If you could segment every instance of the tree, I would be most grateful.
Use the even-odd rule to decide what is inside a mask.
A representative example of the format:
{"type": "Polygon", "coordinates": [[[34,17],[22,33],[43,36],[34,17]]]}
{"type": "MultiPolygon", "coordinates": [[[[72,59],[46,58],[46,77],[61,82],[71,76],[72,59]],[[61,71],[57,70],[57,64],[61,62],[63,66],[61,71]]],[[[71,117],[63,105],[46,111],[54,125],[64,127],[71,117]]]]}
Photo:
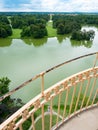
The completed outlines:
{"type": "Polygon", "coordinates": [[[7,37],[7,33],[5,29],[2,27],[0,27],[0,37],[3,38],[7,37]]]}
{"type": "Polygon", "coordinates": [[[72,32],[72,29],[70,24],[67,24],[64,26],[65,34],[68,34],[72,32]]]}
{"type": "Polygon", "coordinates": [[[90,40],[93,40],[95,35],[95,32],[93,30],[90,30],[89,29],[88,34],[90,38],[90,40]]]}
{"type": "Polygon", "coordinates": [[[35,38],[42,38],[47,35],[47,31],[44,25],[40,23],[40,24],[35,25],[31,25],[30,28],[31,36],[35,38]]]}
{"type": "Polygon", "coordinates": [[[72,40],[85,40],[90,41],[94,39],[95,32],[93,30],[89,30],[89,31],[84,30],[82,31],[73,31],[71,37],[72,40]]]}
{"type": "Polygon", "coordinates": [[[64,34],[65,33],[64,26],[62,23],[60,23],[57,28],[57,33],[60,34],[64,34]]]}
{"type": "Polygon", "coordinates": [[[30,35],[30,27],[24,27],[21,33],[21,37],[29,37],[30,35]]]}
{"type": "MultiPolygon", "coordinates": [[[[0,123],[3,122],[4,119],[8,117],[8,116],[12,114],[20,108],[23,104],[21,99],[11,99],[10,96],[6,98],[0,102],[0,123]]],[[[0,79],[0,96],[2,96],[8,92],[9,92],[9,85],[11,81],[6,77],[4,77],[0,79]]]]}
{"type": "Polygon", "coordinates": [[[40,23],[38,24],[33,24],[29,26],[23,28],[22,32],[21,33],[21,37],[27,37],[40,38],[44,38],[42,37],[47,36],[47,32],[46,27],[44,24],[40,23]]]}
{"type": "MultiPolygon", "coordinates": [[[[8,87],[11,81],[6,77],[4,77],[0,79],[0,96],[1,96],[7,93],[8,91],[9,93],[9,87],[8,87]]],[[[5,98],[2,102],[4,103],[7,103],[10,99],[10,97],[5,98]]]]}
{"type": "Polygon", "coordinates": [[[8,36],[11,36],[12,34],[12,30],[10,26],[11,25],[5,25],[5,28],[8,36]]]}
{"type": "Polygon", "coordinates": [[[1,38],[5,38],[12,35],[12,30],[10,26],[11,25],[4,24],[0,24],[0,36],[1,38]]]}

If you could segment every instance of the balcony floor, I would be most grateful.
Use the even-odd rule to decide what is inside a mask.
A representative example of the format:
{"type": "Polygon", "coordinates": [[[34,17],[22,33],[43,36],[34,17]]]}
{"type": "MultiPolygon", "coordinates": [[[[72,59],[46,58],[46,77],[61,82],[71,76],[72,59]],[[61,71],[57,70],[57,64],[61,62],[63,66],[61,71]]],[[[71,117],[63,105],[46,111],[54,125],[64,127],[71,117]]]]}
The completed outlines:
{"type": "Polygon", "coordinates": [[[60,130],[98,130],[98,107],[91,109],[83,112],[79,114],[73,118],[71,119],[67,122],[62,125],[59,129],[60,130]]]}

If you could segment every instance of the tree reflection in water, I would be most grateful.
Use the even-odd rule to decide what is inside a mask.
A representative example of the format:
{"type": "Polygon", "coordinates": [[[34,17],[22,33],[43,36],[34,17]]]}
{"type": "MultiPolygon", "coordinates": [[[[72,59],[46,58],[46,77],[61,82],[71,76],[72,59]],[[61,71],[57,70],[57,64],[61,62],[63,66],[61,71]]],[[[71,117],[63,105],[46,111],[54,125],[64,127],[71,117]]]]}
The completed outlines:
{"type": "Polygon", "coordinates": [[[76,47],[83,46],[87,48],[91,48],[93,44],[93,41],[82,41],[70,40],[72,47],[76,47]]]}
{"type": "Polygon", "coordinates": [[[0,47],[6,47],[11,45],[12,43],[12,39],[6,38],[1,38],[0,41],[0,47]]]}
{"type": "Polygon", "coordinates": [[[29,45],[34,45],[36,47],[43,45],[47,43],[47,38],[43,38],[39,39],[22,39],[24,42],[25,43],[29,45]]]}

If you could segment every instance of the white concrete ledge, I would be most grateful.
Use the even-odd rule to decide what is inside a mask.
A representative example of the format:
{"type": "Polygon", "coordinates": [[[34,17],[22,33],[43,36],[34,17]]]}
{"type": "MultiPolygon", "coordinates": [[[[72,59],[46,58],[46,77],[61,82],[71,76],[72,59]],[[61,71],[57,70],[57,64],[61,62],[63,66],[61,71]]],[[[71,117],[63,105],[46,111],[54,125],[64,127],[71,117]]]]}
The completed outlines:
{"type": "Polygon", "coordinates": [[[60,130],[98,130],[98,107],[94,107],[96,108],[90,109],[79,114],[73,118],[69,120],[69,121],[65,123],[59,128],[57,129],[60,130]]]}

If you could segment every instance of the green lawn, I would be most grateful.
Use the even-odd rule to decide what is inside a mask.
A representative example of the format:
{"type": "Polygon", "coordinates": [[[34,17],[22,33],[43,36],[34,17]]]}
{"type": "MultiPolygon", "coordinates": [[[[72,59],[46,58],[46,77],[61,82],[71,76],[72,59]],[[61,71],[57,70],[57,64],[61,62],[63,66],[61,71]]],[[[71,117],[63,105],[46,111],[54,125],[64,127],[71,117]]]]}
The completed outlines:
{"type": "Polygon", "coordinates": [[[9,38],[15,39],[13,38],[18,39],[21,37],[20,32],[21,34],[21,29],[12,29],[13,33],[11,37],[10,35],[9,38]]]}
{"type": "MultiPolygon", "coordinates": [[[[50,130],[49,126],[50,128],[50,115],[46,115],[48,116],[45,116],[44,122],[45,121],[44,123],[45,125],[44,124],[45,130],[50,130]]],[[[38,130],[42,130],[42,118],[40,119],[39,120],[35,125],[35,129],[38,130]]],[[[57,116],[53,115],[52,118],[52,125],[53,127],[56,123],[57,116]]]]}
{"type": "Polygon", "coordinates": [[[57,36],[57,30],[52,27],[53,24],[54,23],[49,21],[47,24],[46,28],[47,28],[48,33],[48,37],[53,37],[57,36]]]}

